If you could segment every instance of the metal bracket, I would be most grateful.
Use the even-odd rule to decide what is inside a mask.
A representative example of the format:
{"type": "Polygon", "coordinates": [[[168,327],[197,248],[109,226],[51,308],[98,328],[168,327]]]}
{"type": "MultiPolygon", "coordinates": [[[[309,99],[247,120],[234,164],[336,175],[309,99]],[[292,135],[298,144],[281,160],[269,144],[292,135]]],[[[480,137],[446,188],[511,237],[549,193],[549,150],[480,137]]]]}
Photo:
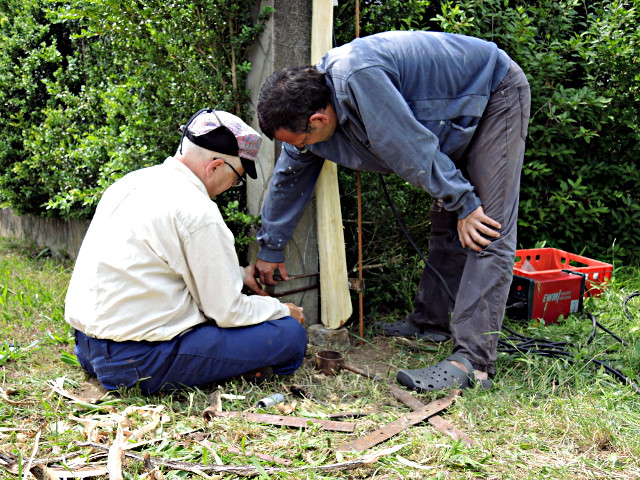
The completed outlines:
{"type": "Polygon", "coordinates": [[[365,290],[365,281],[364,279],[354,278],[348,278],[349,286],[350,290],[355,290],[353,291],[361,292],[365,290]]]}
{"type": "MultiPolygon", "coordinates": [[[[319,282],[287,290],[280,290],[277,288],[280,283],[277,285],[266,285],[264,288],[269,295],[273,297],[279,297],[302,292],[309,290],[316,289],[319,287],[319,282]]],[[[287,283],[295,280],[313,277],[319,277],[319,273],[310,273],[306,274],[288,275],[288,281],[287,283]]],[[[279,270],[275,270],[273,278],[281,283],[282,279],[280,275],[279,270]]]]}

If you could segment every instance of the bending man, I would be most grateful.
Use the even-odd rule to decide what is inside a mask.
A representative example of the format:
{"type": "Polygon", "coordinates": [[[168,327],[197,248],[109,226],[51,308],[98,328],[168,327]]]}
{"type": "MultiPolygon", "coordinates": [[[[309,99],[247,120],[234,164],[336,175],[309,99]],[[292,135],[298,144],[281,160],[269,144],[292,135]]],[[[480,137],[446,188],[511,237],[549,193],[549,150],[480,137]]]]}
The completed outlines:
{"type": "Polygon", "coordinates": [[[495,44],[467,36],[433,32],[404,32],[396,31],[361,38],[330,51],[316,66],[287,68],[272,75],[262,87],[258,105],[260,127],[267,136],[284,142],[263,208],[258,267],[262,283],[271,284],[273,271],[278,268],[286,280],[283,251],[310,197],[325,159],[358,170],[396,174],[435,198],[430,214],[432,232],[429,244],[429,266],[423,272],[413,314],[384,328],[388,335],[415,336],[436,342],[453,338],[453,355],[434,366],[397,372],[400,383],[416,390],[437,390],[451,386],[468,387],[479,381],[487,388],[495,368],[498,333],[501,329],[515,255],[519,183],[530,109],[529,84],[521,69],[495,44]],[[434,269],[442,275],[444,283],[435,276],[434,269]]]}

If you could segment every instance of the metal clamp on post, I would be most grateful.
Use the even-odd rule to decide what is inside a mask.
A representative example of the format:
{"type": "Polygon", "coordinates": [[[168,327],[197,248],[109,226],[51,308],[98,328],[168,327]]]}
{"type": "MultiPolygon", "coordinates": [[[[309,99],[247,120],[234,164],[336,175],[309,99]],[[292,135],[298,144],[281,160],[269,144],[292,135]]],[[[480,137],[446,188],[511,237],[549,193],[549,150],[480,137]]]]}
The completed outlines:
{"type": "Polygon", "coordinates": [[[349,288],[351,290],[353,290],[357,292],[363,292],[365,289],[365,281],[364,279],[356,278],[348,278],[349,288]]]}
{"type": "MultiPolygon", "coordinates": [[[[317,282],[284,291],[277,288],[280,284],[272,286],[271,285],[265,286],[265,291],[274,297],[280,297],[309,290],[316,289],[319,287],[319,273],[311,273],[307,274],[288,275],[288,282],[300,279],[315,277],[317,278],[317,282]]],[[[275,281],[282,282],[283,280],[278,269],[275,270],[273,277],[275,281]]]]}

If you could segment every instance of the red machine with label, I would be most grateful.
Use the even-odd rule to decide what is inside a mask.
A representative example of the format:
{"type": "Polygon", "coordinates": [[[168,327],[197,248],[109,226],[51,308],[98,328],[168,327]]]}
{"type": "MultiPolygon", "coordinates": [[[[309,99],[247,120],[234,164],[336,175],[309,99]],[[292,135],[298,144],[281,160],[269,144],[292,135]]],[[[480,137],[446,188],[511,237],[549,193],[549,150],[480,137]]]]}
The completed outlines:
{"type": "Polygon", "coordinates": [[[511,318],[532,319],[543,319],[545,324],[556,323],[561,318],[582,310],[583,300],[586,296],[598,296],[612,275],[612,265],[552,248],[541,249],[517,250],[513,279],[509,295],[507,315],[511,318]]]}

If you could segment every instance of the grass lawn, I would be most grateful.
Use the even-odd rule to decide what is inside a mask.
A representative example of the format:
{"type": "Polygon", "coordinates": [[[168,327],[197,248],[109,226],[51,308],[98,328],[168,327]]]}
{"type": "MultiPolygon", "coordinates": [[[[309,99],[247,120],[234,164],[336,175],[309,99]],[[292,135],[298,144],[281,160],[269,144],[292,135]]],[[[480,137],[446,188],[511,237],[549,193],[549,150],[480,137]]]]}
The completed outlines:
{"type": "MultiPolygon", "coordinates": [[[[346,370],[331,378],[320,374],[313,367],[312,355],[319,349],[310,345],[307,362],[295,375],[256,386],[243,381],[146,397],[133,390],[107,393],[95,386],[73,360],[73,334],[63,320],[64,297],[72,266],[2,238],[0,243],[0,479],[43,478],[75,478],[174,479],[218,478],[305,479],[542,479],[640,479],[640,316],[640,296],[629,297],[640,290],[640,269],[616,266],[612,282],[600,297],[586,300],[584,313],[550,326],[521,321],[506,321],[506,327],[525,336],[563,343],[564,358],[508,351],[508,331],[499,356],[493,390],[469,389],[439,415],[472,441],[455,440],[424,420],[361,452],[342,451],[340,447],[408,415],[412,410],[391,395],[388,384],[346,370]],[[273,425],[242,417],[229,418],[203,414],[217,405],[224,412],[258,413],[307,419],[303,428],[273,425]],[[283,394],[285,402],[278,408],[258,408],[258,400],[276,393],[283,394]],[[352,432],[334,431],[314,420],[347,422],[352,432]],[[307,399],[290,394],[294,384],[308,393],[307,399]],[[594,319],[619,337],[624,344],[600,328],[593,329],[594,319]],[[332,414],[365,414],[334,419],[332,414]],[[594,360],[614,369],[609,371],[594,360]]],[[[416,368],[436,362],[448,354],[451,344],[440,346],[402,339],[378,337],[372,325],[386,318],[367,318],[363,341],[356,338],[357,325],[350,326],[353,346],[345,353],[347,362],[393,382],[397,368],[416,368]]],[[[444,393],[412,394],[425,405],[443,397],[444,393]]]]}

